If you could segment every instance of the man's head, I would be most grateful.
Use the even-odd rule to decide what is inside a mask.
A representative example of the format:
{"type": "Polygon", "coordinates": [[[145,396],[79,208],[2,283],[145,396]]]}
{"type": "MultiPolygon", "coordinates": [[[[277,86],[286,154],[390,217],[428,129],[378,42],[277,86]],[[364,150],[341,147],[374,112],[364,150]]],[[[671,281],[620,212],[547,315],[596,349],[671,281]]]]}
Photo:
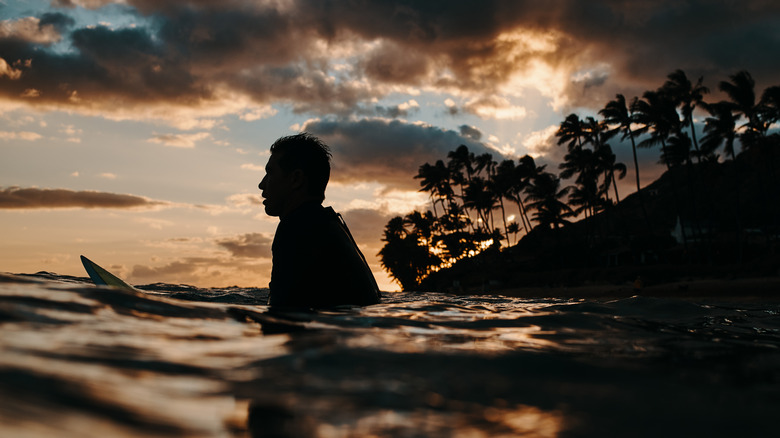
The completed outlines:
{"type": "Polygon", "coordinates": [[[321,203],[324,199],[324,193],[330,176],[330,159],[331,155],[327,146],[317,138],[306,133],[279,138],[271,147],[271,156],[266,167],[266,175],[260,183],[259,187],[263,194],[266,213],[271,216],[283,216],[291,211],[304,202],[313,201],[321,203]]]}

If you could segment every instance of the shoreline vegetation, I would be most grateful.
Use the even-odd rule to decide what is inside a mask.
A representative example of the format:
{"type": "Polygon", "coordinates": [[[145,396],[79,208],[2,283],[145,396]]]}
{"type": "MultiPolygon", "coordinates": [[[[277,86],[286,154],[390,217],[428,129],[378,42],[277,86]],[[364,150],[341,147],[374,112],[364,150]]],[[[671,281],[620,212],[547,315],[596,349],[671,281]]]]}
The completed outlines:
{"type": "Polygon", "coordinates": [[[431,209],[393,218],[385,226],[380,260],[384,269],[407,291],[422,290],[461,294],[488,293],[519,297],[623,297],[637,295],[689,297],[780,297],[780,133],[776,132],[780,116],[780,86],[770,86],[758,95],[751,74],[742,70],[717,85],[727,100],[706,103],[703,96],[709,93],[701,78],[692,83],[681,69],[669,74],[662,87],[629,100],[619,94],[598,113],[600,118],[570,114],[560,125],[555,137],[567,153],[557,172],[539,165],[529,156],[496,162],[490,153],[476,155],[461,144],[444,159],[421,165],[415,178],[420,180],[421,191],[429,193],[431,209]],[[666,171],[654,182],[641,188],[636,148],[655,148],[666,171]],[[616,182],[627,175],[627,165],[636,171],[636,191],[621,199],[616,182]],[[633,163],[618,163],[610,142],[632,149],[633,163]],[[697,111],[703,124],[697,133],[693,113],[697,111]]]}

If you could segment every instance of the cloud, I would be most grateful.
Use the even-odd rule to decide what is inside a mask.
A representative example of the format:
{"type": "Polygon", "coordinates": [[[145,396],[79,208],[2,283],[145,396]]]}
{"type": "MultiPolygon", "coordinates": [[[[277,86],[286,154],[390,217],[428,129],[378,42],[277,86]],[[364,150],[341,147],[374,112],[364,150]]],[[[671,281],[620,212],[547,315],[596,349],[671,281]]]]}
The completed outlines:
{"type": "Polygon", "coordinates": [[[527,116],[527,111],[524,107],[512,105],[508,99],[496,96],[490,96],[473,99],[465,104],[463,108],[464,111],[478,116],[484,119],[498,119],[521,120],[527,116]]]}
{"type": "Polygon", "coordinates": [[[0,190],[0,209],[28,209],[51,208],[111,208],[116,209],[149,208],[163,206],[167,203],[133,195],[120,194],[92,191],[75,191],[64,189],[47,189],[10,187],[0,190]]]}
{"type": "MultiPolygon", "coordinates": [[[[773,56],[780,42],[780,4],[764,0],[664,2],[588,1],[523,2],[503,0],[477,4],[465,1],[448,2],[444,8],[437,2],[339,2],[316,0],[292,0],[288,2],[227,2],[126,0],[126,11],[136,17],[136,26],[115,29],[102,25],[76,26],[68,8],[56,13],[5,20],[0,35],[0,99],[38,106],[61,108],[118,119],[143,118],[191,128],[231,113],[248,121],[274,114],[270,104],[288,105],[295,113],[351,115],[370,110],[383,117],[395,117],[391,108],[374,108],[374,102],[393,93],[424,90],[457,96],[472,104],[462,108],[480,116],[516,119],[526,116],[522,107],[490,100],[520,97],[531,87],[553,101],[556,108],[601,105],[617,92],[633,95],[661,84],[666,74],[680,67],[692,77],[703,75],[711,84],[742,68],[751,71],[760,88],[775,84],[780,58],[773,56]]],[[[57,0],[54,6],[98,8],[108,2],[100,0],[57,0]]]]}
{"type": "Polygon", "coordinates": [[[34,17],[26,17],[15,20],[6,20],[0,21],[0,38],[7,39],[17,39],[37,44],[45,45],[49,45],[60,40],[61,36],[59,31],[73,24],[73,20],[62,14],[50,14],[43,15],[42,19],[34,17]]]}
{"type": "Polygon", "coordinates": [[[565,148],[560,147],[556,144],[558,139],[555,135],[559,128],[559,125],[551,125],[544,129],[530,133],[523,139],[522,144],[531,156],[535,158],[542,156],[550,158],[555,157],[559,162],[563,160],[563,156],[565,153],[565,148]]]}
{"type": "Polygon", "coordinates": [[[355,113],[359,115],[392,118],[406,117],[418,111],[419,111],[419,104],[416,100],[412,99],[408,101],[397,105],[387,106],[376,105],[372,107],[365,107],[367,108],[360,107],[355,110],[355,113]]]}
{"type": "MultiPolygon", "coordinates": [[[[353,237],[359,245],[367,245],[378,250],[382,244],[380,240],[383,234],[384,226],[394,215],[382,209],[378,210],[372,209],[362,208],[347,210],[341,213],[350,230],[353,237]]],[[[370,254],[364,254],[368,259],[376,254],[372,253],[370,254]]]]}
{"type": "Polygon", "coordinates": [[[273,239],[264,234],[256,233],[249,233],[230,238],[216,240],[216,244],[229,251],[233,257],[246,258],[271,258],[271,246],[273,239]]]}
{"type": "Polygon", "coordinates": [[[164,134],[156,135],[146,141],[153,143],[161,144],[165,146],[181,148],[194,148],[196,143],[197,142],[211,137],[211,134],[204,132],[199,133],[187,134],[164,134]]]}
{"type": "Polygon", "coordinates": [[[16,139],[28,141],[34,141],[43,137],[41,135],[34,132],[24,131],[18,132],[0,131],[0,140],[16,140],[16,139]]]}
{"type": "Polygon", "coordinates": [[[61,13],[56,12],[54,13],[44,13],[41,17],[39,21],[39,28],[44,28],[47,26],[51,26],[55,28],[58,32],[62,32],[75,25],[75,20],[69,16],[61,13]]]}
{"type": "Polygon", "coordinates": [[[475,141],[479,141],[482,136],[482,132],[477,128],[472,126],[466,125],[461,125],[459,128],[461,135],[467,138],[473,139],[475,141]]]}
{"type": "Polygon", "coordinates": [[[197,270],[198,266],[194,263],[187,261],[174,261],[164,266],[158,267],[152,267],[141,265],[135,265],[132,270],[130,276],[137,278],[149,278],[159,282],[163,278],[171,276],[183,276],[191,274],[197,270]]]}
{"type": "Polygon", "coordinates": [[[485,145],[451,130],[446,130],[429,125],[377,118],[356,120],[310,120],[304,124],[303,130],[318,136],[330,146],[333,154],[333,168],[331,179],[339,182],[362,181],[373,181],[397,188],[418,189],[419,182],[413,178],[422,164],[439,160],[446,160],[447,153],[464,144],[474,153],[494,152],[485,145]]]}
{"type": "Polygon", "coordinates": [[[171,260],[161,265],[153,266],[135,264],[128,275],[128,280],[134,283],[143,282],[162,282],[181,283],[186,280],[202,287],[224,287],[228,285],[243,285],[248,287],[267,286],[271,267],[269,259],[247,259],[224,257],[187,257],[179,259],[171,260]]]}
{"type": "Polygon", "coordinates": [[[59,7],[72,8],[77,7],[81,7],[89,9],[97,9],[101,7],[114,2],[114,0],[52,0],[52,4],[59,7]]]}
{"type": "Polygon", "coordinates": [[[424,54],[390,41],[383,41],[377,48],[366,54],[362,64],[362,68],[368,79],[387,83],[412,84],[421,84],[428,77],[433,66],[430,58],[424,54]]]}
{"type": "Polygon", "coordinates": [[[242,169],[248,170],[256,172],[265,172],[265,166],[251,163],[245,163],[240,166],[241,170],[242,169]]]}
{"type": "Polygon", "coordinates": [[[257,108],[251,109],[241,114],[240,119],[246,121],[254,121],[274,116],[278,111],[269,105],[267,105],[257,108]]]}
{"type": "Polygon", "coordinates": [[[12,80],[18,80],[21,76],[21,70],[14,68],[4,59],[0,56],[0,77],[4,76],[12,80]]]}

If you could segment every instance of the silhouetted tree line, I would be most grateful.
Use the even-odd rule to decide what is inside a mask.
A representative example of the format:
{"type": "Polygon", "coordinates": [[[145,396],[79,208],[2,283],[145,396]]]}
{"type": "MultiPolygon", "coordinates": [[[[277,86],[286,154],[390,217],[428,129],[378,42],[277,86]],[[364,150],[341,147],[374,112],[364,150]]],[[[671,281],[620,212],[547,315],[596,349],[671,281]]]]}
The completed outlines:
{"type": "Polygon", "coordinates": [[[617,207],[621,202],[617,182],[627,174],[626,164],[617,162],[610,141],[616,138],[631,146],[637,189],[631,200],[640,207],[643,232],[628,226],[622,239],[631,240],[642,233],[646,242],[670,233],[669,224],[662,224],[650,214],[644,190],[640,185],[640,168],[636,148],[660,148],[660,161],[667,168],[668,188],[686,252],[690,242],[712,243],[712,215],[729,216],[741,262],[745,224],[742,219],[741,186],[747,175],[753,184],[749,185],[770,206],[763,224],[750,223],[750,227],[760,226],[766,237],[778,234],[778,189],[777,162],[780,149],[780,134],[769,134],[770,127],[780,121],[780,86],[769,87],[757,98],[754,81],[748,71],[739,71],[717,86],[729,99],[711,103],[703,101],[709,89],[703,85],[703,77],[693,83],[681,69],[669,74],[662,87],[629,100],[619,94],[599,111],[600,119],[571,114],[562,121],[556,134],[559,146],[565,146],[567,151],[557,175],[536,164],[531,156],[495,162],[489,153],[475,155],[463,144],[447,154],[447,159],[421,165],[415,178],[420,179],[421,190],[430,194],[431,210],[394,217],[386,225],[383,238],[385,244],[379,254],[382,265],[406,290],[413,289],[430,274],[487,250],[499,252],[503,242],[507,247],[517,243],[518,234],[526,236],[534,230],[546,230],[555,236],[577,216],[587,225],[578,229],[590,246],[597,245],[610,234],[606,224],[627,220],[624,212],[617,207]],[[702,138],[697,138],[693,113],[698,109],[706,113],[702,138]],[[713,192],[725,176],[729,179],[733,197],[713,192]],[[516,218],[507,217],[507,205],[517,207],[516,218]],[[728,175],[715,169],[729,167],[728,175]],[[564,187],[562,180],[569,180],[574,183],[564,187]],[[597,217],[607,217],[598,225],[597,217]],[[738,159],[748,152],[749,159],[738,159]],[[724,210],[722,202],[731,204],[724,210]]]}

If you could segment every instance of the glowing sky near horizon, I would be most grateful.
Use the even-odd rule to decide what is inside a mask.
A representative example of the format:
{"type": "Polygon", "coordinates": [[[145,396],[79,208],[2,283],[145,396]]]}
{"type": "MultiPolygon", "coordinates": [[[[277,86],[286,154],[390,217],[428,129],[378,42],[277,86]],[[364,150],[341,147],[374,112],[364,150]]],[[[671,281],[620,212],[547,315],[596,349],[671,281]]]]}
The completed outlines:
{"type": "MultiPolygon", "coordinates": [[[[264,216],[257,188],[273,140],[304,129],[324,139],[334,150],[334,171],[326,202],[344,215],[384,290],[397,290],[376,259],[383,227],[390,217],[428,206],[413,177],[419,165],[441,159],[462,143],[477,153],[490,151],[497,160],[531,154],[555,172],[564,152],[555,145],[554,130],[567,114],[593,115],[618,92],[630,98],[661,85],[667,74],[678,68],[716,90],[717,82],[744,68],[755,77],[758,90],[777,84],[780,43],[780,6],[774,2],[676,1],[635,2],[523,1],[385,1],[359,2],[311,0],[227,1],[70,0],[0,2],[0,272],[50,272],[84,276],[78,257],[82,253],[133,283],[170,282],[204,286],[266,286],[270,275],[270,246],[277,219],[264,216]]],[[[630,149],[614,143],[613,148],[630,170],[620,187],[623,196],[634,191],[630,149]]],[[[658,176],[658,151],[642,150],[644,185],[658,176]]]]}

